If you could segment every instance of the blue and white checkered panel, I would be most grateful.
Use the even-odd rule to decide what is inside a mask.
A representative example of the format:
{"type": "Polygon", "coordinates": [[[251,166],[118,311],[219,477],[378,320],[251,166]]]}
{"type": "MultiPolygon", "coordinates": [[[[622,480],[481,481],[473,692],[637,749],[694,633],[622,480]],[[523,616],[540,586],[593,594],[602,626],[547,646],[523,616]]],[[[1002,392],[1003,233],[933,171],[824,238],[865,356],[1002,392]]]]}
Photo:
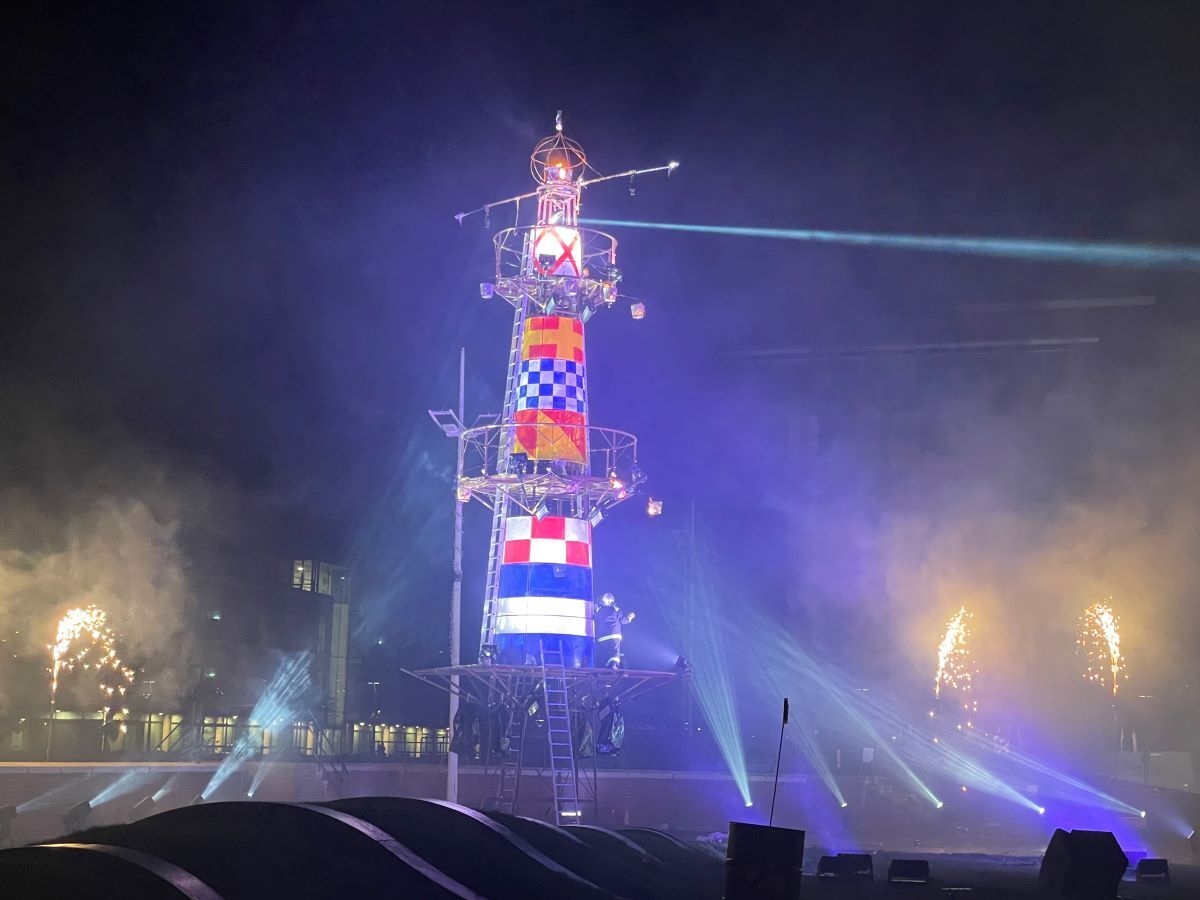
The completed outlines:
{"type": "Polygon", "coordinates": [[[536,358],[522,361],[520,365],[517,395],[517,410],[565,410],[582,413],[586,412],[586,395],[584,365],[575,361],[551,358],[536,358]]]}

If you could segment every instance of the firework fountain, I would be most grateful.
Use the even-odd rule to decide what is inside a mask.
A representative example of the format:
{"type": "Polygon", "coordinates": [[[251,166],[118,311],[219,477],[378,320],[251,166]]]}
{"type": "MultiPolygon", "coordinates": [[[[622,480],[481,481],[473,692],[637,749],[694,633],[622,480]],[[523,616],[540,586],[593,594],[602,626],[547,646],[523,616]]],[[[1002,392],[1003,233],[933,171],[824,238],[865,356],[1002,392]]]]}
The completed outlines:
{"type": "Polygon", "coordinates": [[[129,711],[123,704],[123,699],[135,676],[135,670],[124,665],[117,652],[116,635],[108,624],[108,617],[105,611],[93,604],[83,608],[74,608],[67,611],[58,624],[54,643],[48,646],[52,658],[50,689],[51,710],[47,751],[47,759],[51,753],[60,675],[80,669],[94,671],[102,704],[103,722],[101,750],[104,746],[106,727],[110,721],[119,722],[120,731],[124,733],[127,727],[124,720],[129,711]]]}
{"type": "Polygon", "coordinates": [[[935,699],[941,700],[943,689],[954,689],[961,699],[961,707],[966,716],[966,727],[973,727],[973,717],[978,711],[978,701],[973,692],[973,681],[978,672],[969,643],[974,614],[962,606],[948,621],[938,648],[938,662],[934,684],[935,699]]]}
{"type": "Polygon", "coordinates": [[[1114,698],[1118,693],[1120,681],[1128,677],[1125,670],[1125,661],[1121,653],[1120,621],[1109,602],[1101,601],[1089,606],[1080,617],[1076,651],[1086,657],[1086,666],[1083,677],[1087,680],[1110,688],[1114,698]]]}

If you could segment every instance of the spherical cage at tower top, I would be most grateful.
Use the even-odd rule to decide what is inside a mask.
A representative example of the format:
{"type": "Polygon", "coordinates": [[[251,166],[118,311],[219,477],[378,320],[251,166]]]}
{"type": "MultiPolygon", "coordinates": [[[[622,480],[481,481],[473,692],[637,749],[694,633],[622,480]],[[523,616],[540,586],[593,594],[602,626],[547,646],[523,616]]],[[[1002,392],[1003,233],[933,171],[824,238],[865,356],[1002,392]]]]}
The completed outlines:
{"type": "Polygon", "coordinates": [[[538,142],[531,156],[531,175],[540,184],[546,184],[578,180],[584,173],[587,163],[586,155],[580,145],[559,132],[538,142]]]}

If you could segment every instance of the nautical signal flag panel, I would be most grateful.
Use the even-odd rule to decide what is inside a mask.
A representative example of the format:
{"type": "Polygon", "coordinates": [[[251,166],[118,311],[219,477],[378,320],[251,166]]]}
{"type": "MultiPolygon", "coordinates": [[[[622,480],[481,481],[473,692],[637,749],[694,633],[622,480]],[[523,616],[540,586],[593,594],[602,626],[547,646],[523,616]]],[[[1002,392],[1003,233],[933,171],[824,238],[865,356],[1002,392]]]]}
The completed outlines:
{"type": "Polygon", "coordinates": [[[587,520],[560,516],[514,516],[506,519],[497,603],[496,640],[501,662],[521,664],[530,659],[540,660],[540,647],[551,645],[562,647],[568,666],[591,666],[594,619],[591,559],[591,527],[587,520]]]}
{"type": "Polygon", "coordinates": [[[522,343],[515,414],[516,430],[514,452],[526,453],[530,460],[560,460],[582,463],[587,459],[587,403],[583,323],[577,319],[561,316],[533,316],[526,320],[522,343]]]}

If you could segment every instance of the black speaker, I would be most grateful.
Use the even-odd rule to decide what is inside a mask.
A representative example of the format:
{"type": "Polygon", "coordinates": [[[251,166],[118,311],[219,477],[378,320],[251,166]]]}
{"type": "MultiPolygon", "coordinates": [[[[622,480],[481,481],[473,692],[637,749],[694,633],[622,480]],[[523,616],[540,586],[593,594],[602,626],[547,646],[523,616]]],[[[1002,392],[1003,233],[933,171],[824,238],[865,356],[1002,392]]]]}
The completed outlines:
{"type": "Polygon", "coordinates": [[[1111,832],[1073,830],[1069,833],[1057,828],[1048,844],[1039,873],[1039,889],[1047,896],[1083,900],[1115,900],[1121,879],[1129,861],[1111,832]]]}
{"type": "Polygon", "coordinates": [[[859,880],[873,880],[873,859],[870,854],[848,853],[839,853],[837,857],[844,873],[844,877],[859,880]]]}
{"type": "Polygon", "coordinates": [[[836,856],[826,855],[819,858],[816,874],[819,878],[835,878],[840,879],[846,877],[846,868],[843,861],[836,856]]]}
{"type": "Polygon", "coordinates": [[[805,831],[746,823],[730,822],[726,859],[726,875],[724,900],[795,900],[800,897],[805,831]]]}
{"type": "Polygon", "coordinates": [[[919,859],[893,859],[889,865],[886,879],[891,883],[927,883],[930,879],[930,867],[927,860],[919,859]]]}
{"type": "Polygon", "coordinates": [[[1135,871],[1137,880],[1167,884],[1170,883],[1168,860],[1160,858],[1145,858],[1138,861],[1135,871]]]}
{"type": "Polygon", "coordinates": [[[868,854],[839,853],[835,856],[823,856],[819,859],[816,875],[821,878],[832,878],[840,880],[873,880],[873,858],[868,854]]]}

